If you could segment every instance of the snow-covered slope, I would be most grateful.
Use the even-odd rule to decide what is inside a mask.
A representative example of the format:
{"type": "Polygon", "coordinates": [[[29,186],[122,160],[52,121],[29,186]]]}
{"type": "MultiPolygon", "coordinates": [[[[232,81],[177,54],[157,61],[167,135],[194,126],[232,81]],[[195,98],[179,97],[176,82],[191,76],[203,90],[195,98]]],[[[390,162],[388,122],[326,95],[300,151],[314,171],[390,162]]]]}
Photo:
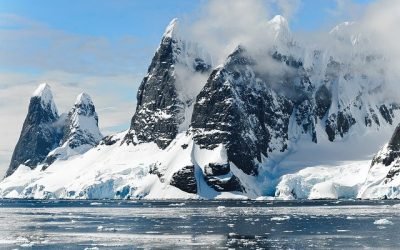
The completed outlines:
{"type": "MultiPolygon", "coordinates": [[[[221,156],[212,151],[206,151],[194,148],[192,140],[184,134],[179,134],[172,144],[164,150],[159,148],[156,143],[142,143],[134,146],[121,143],[127,132],[123,132],[106,139],[97,147],[84,154],[72,157],[67,161],[56,161],[43,172],[40,166],[33,170],[21,166],[13,175],[5,179],[0,185],[0,192],[3,197],[12,198],[36,198],[40,199],[47,198],[85,199],[120,198],[167,198],[171,199],[180,198],[186,199],[191,198],[246,198],[242,193],[230,193],[222,194],[209,187],[203,179],[202,174],[198,165],[193,165],[193,158],[204,159],[205,155],[211,160],[218,161],[221,156]],[[183,169],[187,170],[188,174],[175,174],[183,169]],[[188,180],[195,180],[195,184],[191,189],[188,180]],[[187,192],[181,190],[180,182],[184,182],[184,188],[187,192]]],[[[249,196],[255,199],[256,195],[250,193],[249,196]]]]}
{"type": "Polygon", "coordinates": [[[169,24],[138,91],[136,112],[133,117],[130,128],[126,132],[101,138],[97,123],[98,118],[90,98],[85,93],[80,96],[66,119],[62,140],[50,149],[44,157],[29,168],[20,164],[14,168],[15,172],[0,183],[0,196],[26,198],[239,198],[276,194],[281,199],[306,198],[355,198],[364,185],[372,156],[389,137],[389,133],[400,120],[398,100],[388,98],[384,95],[386,79],[381,63],[384,58],[366,53],[361,48],[364,41],[348,42],[348,24],[340,25],[331,32],[332,39],[351,47],[350,59],[332,51],[304,46],[295,41],[284,18],[278,15],[266,24],[274,42],[262,50],[241,44],[227,57],[224,63],[211,70],[211,59],[198,44],[184,40],[179,31],[179,22],[175,19],[169,24]]]}

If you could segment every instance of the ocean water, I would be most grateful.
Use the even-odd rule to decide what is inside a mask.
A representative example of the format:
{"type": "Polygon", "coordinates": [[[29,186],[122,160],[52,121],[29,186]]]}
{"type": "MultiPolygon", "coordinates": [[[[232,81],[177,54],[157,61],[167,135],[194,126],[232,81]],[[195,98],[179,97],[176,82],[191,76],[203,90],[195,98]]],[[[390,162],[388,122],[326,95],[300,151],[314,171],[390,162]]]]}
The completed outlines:
{"type": "Polygon", "coordinates": [[[351,248],[392,249],[400,249],[400,201],[296,201],[292,202],[274,201],[87,201],[79,200],[69,201],[47,200],[43,201],[27,200],[0,200],[0,249],[230,249],[347,249],[351,248]]]}

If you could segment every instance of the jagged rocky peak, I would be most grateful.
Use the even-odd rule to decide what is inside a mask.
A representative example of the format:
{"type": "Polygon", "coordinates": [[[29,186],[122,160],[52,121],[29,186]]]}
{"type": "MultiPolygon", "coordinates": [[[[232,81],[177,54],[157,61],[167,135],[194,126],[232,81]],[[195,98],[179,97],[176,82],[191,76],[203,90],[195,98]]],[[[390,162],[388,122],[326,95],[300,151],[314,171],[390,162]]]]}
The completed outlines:
{"type": "Polygon", "coordinates": [[[54,102],[54,100],[51,88],[47,83],[43,83],[38,86],[38,87],[33,93],[31,99],[31,104],[35,104],[36,102],[40,103],[42,109],[48,111],[56,117],[58,116],[58,111],[54,102]]]}
{"type": "Polygon", "coordinates": [[[102,138],[98,125],[98,116],[96,112],[95,107],[91,98],[88,94],[84,93],[79,94],[71,111],[69,112],[68,117],[69,127],[68,127],[64,137],[64,143],[66,140],[70,140],[74,137],[81,137],[78,144],[74,143],[70,143],[70,147],[76,147],[80,145],[85,144],[96,145],[102,138]]]}
{"type": "Polygon", "coordinates": [[[123,141],[129,144],[136,144],[146,142],[154,142],[161,148],[166,148],[170,143],[188,122],[194,100],[196,96],[204,84],[211,68],[210,57],[195,43],[185,40],[178,32],[178,19],[173,19],[166,29],[159,46],[148,69],[148,73],[144,78],[139,88],[137,95],[137,104],[136,111],[132,119],[130,130],[123,141]]]}
{"type": "Polygon", "coordinates": [[[45,109],[50,108],[50,109],[56,116],[58,113],[56,106],[54,102],[52,93],[50,85],[46,84],[48,83],[43,83],[39,85],[39,86],[34,92],[32,96],[32,98],[36,98],[40,99],[40,102],[43,108],[45,109]]]}
{"type": "Polygon", "coordinates": [[[95,107],[91,98],[87,93],[80,93],[78,96],[73,107],[69,112],[65,120],[65,125],[63,133],[64,135],[60,144],[60,146],[51,151],[45,160],[43,170],[45,169],[57,160],[65,160],[74,155],[83,154],[98,144],[103,137],[98,126],[98,116],[96,112],[95,107]]]}
{"type": "Polygon", "coordinates": [[[72,112],[76,114],[76,118],[77,117],[80,115],[87,116],[87,117],[91,116],[95,116],[96,117],[97,115],[95,111],[95,107],[91,98],[88,94],[84,93],[82,93],[77,96],[72,112]]]}
{"type": "Polygon", "coordinates": [[[48,153],[56,147],[62,137],[62,124],[57,121],[59,121],[59,117],[50,86],[44,83],[39,86],[34,92],[31,98],[28,110],[18,142],[14,150],[10,165],[6,175],[7,176],[11,175],[20,165],[24,165],[33,168],[38,164],[44,160],[48,153]]]}

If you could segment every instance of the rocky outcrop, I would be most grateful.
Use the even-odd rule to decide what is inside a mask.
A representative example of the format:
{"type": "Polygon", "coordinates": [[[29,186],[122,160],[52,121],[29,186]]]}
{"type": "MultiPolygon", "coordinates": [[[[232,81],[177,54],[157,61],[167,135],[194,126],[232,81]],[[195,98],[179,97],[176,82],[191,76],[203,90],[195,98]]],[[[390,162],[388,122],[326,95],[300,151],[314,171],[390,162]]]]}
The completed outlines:
{"type": "Polygon", "coordinates": [[[400,191],[399,187],[400,179],[399,177],[400,173],[400,123],[396,128],[391,138],[387,144],[373,157],[366,181],[358,194],[359,198],[378,199],[400,199],[400,191]]]}
{"type": "Polygon", "coordinates": [[[186,166],[184,167],[180,170],[174,173],[169,184],[176,187],[185,192],[190,193],[196,194],[197,192],[197,182],[195,176],[195,168],[192,164],[191,166],[186,166]]]}
{"type": "Polygon", "coordinates": [[[68,143],[69,147],[73,149],[83,145],[89,145],[93,146],[97,145],[102,138],[103,137],[99,129],[98,124],[98,116],[96,112],[95,107],[90,96],[85,93],[81,93],[77,98],[75,102],[74,106],[68,114],[67,122],[68,122],[64,132],[63,143],[68,143]]]}
{"type": "Polygon", "coordinates": [[[188,75],[204,74],[206,78],[211,67],[208,59],[202,55],[201,50],[196,44],[184,41],[178,37],[178,22],[175,18],[169,25],[165,32],[160,45],[155,54],[149,67],[147,75],[144,78],[139,88],[137,95],[137,106],[135,114],[132,119],[130,130],[123,142],[135,144],[143,142],[154,142],[162,149],[166,148],[178,133],[180,125],[190,118],[185,117],[186,110],[191,108],[196,93],[192,93],[192,89],[198,89],[198,85],[203,83],[196,83],[184,77],[188,75]]]}
{"type": "Polygon", "coordinates": [[[235,176],[231,171],[230,164],[228,163],[223,164],[209,163],[204,169],[204,178],[207,184],[215,190],[219,192],[245,192],[245,189],[240,181],[240,179],[235,176]]]}
{"type": "Polygon", "coordinates": [[[390,166],[394,161],[400,158],[400,123],[396,128],[390,140],[386,146],[376,155],[374,157],[372,161],[371,167],[378,164],[382,164],[386,166],[390,166]]]}
{"type": "Polygon", "coordinates": [[[18,142],[14,150],[10,165],[6,173],[6,177],[11,175],[22,164],[31,168],[34,168],[45,159],[49,152],[58,146],[62,138],[63,134],[62,132],[64,123],[60,122],[58,112],[54,103],[50,86],[46,84],[41,84],[34,93],[31,98],[28,110],[18,142]]]}

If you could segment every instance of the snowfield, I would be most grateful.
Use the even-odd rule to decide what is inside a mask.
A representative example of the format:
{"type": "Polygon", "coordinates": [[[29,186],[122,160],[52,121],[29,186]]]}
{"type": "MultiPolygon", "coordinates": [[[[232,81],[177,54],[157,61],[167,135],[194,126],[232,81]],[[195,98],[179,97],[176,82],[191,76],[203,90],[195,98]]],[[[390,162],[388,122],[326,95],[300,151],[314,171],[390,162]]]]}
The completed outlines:
{"type": "MultiPolygon", "coordinates": [[[[112,146],[102,144],[81,155],[72,156],[67,160],[59,159],[43,172],[40,164],[35,170],[22,166],[15,173],[0,183],[0,197],[5,198],[64,199],[213,199],[256,199],[260,200],[279,199],[319,199],[380,198],[379,195],[372,195],[361,190],[369,189],[364,185],[372,185],[366,181],[370,175],[370,163],[369,156],[355,161],[335,161],[327,156],[329,152],[347,152],[353,142],[357,144],[357,140],[335,144],[328,144],[334,146],[316,150],[320,145],[303,143],[282,159],[278,166],[270,167],[271,161],[267,161],[265,168],[258,177],[250,177],[232,165],[231,169],[233,173],[240,178],[247,193],[225,192],[217,192],[206,183],[203,176],[204,168],[209,162],[220,163],[227,159],[222,145],[213,150],[203,150],[193,143],[192,138],[184,133],[179,134],[167,149],[163,150],[159,149],[155,143],[145,143],[134,146],[120,143],[126,132],[114,136],[111,140],[116,141],[112,146]],[[198,189],[198,194],[189,194],[169,184],[173,175],[184,166],[195,163],[195,170],[198,189]],[[154,165],[162,173],[161,177],[150,173],[154,165]],[[264,198],[266,190],[270,193],[275,190],[275,198],[270,197],[264,198]],[[277,186],[267,186],[275,182],[277,186]]],[[[387,174],[388,168],[381,170],[383,175],[387,174]]],[[[277,154],[276,159],[283,156],[277,154]]]]}
{"type": "MultiPolygon", "coordinates": [[[[207,185],[203,179],[201,171],[196,171],[199,194],[189,194],[169,184],[173,174],[184,166],[192,164],[192,159],[199,159],[196,168],[203,168],[201,159],[205,159],[202,154],[207,154],[207,159],[218,163],[224,156],[222,148],[218,148],[212,152],[206,152],[195,147],[190,137],[180,134],[174,142],[165,150],[159,149],[155,143],[145,143],[133,147],[125,144],[120,145],[120,142],[127,132],[123,132],[113,137],[117,142],[112,146],[100,145],[81,155],[72,156],[67,160],[59,159],[44,171],[40,165],[34,170],[24,166],[19,167],[15,173],[0,183],[0,197],[5,198],[63,199],[124,199],[129,198],[136,199],[140,198],[153,199],[245,199],[249,198],[241,193],[219,193],[207,185]],[[164,175],[160,178],[154,174],[149,173],[155,165],[164,175]],[[190,145],[185,149],[181,146],[186,144],[190,145]]],[[[236,175],[244,174],[237,169],[232,169],[236,175]]],[[[248,192],[249,197],[256,198],[256,193],[248,192]]]]}

